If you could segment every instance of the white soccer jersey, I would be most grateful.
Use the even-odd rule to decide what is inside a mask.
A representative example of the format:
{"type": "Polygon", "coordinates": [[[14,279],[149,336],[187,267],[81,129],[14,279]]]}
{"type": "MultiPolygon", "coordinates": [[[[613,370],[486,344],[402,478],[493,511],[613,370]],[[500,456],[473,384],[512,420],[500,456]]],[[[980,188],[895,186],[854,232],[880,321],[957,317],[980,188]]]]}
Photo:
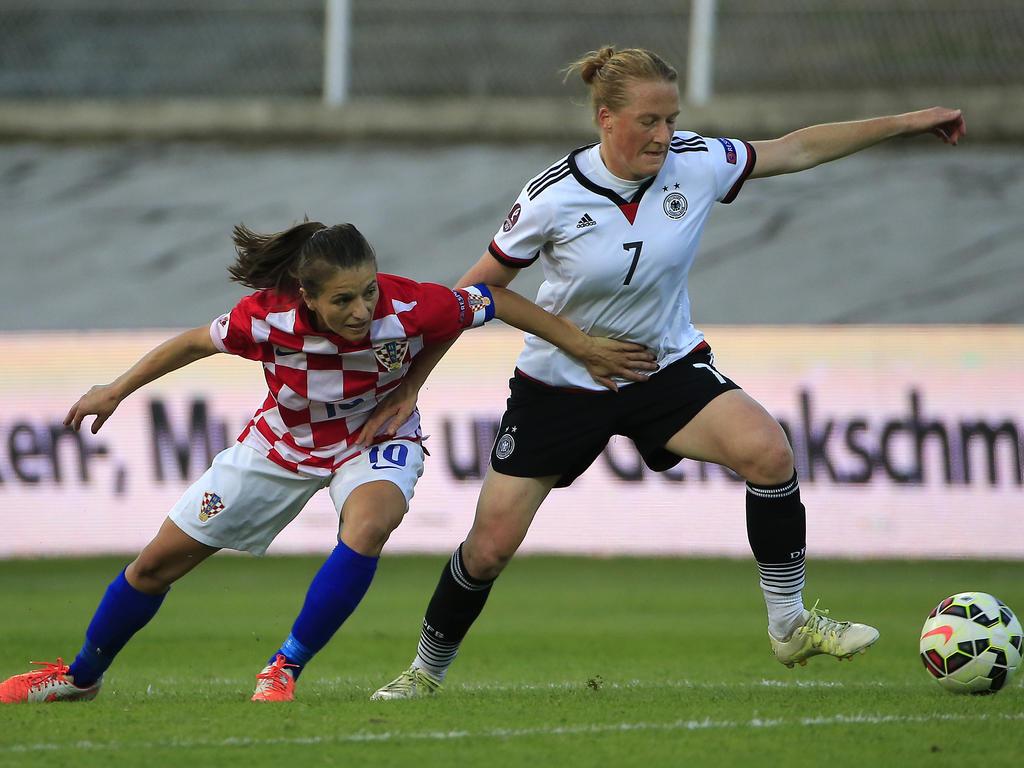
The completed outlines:
{"type": "MultiPolygon", "coordinates": [[[[540,260],[545,276],[535,303],[573,322],[587,333],[641,343],[654,351],[662,368],[688,354],[704,337],[691,323],[687,277],[714,201],[730,203],[754,167],[755,152],[748,143],[737,140],[708,138],[682,131],[675,134],[661,171],[632,192],[629,183],[618,180],[629,201],[599,180],[613,177],[601,166],[602,173],[584,174],[595,145],[575,150],[527,183],[489,247],[491,254],[505,265],[521,268],[540,260]]],[[[580,363],[554,346],[529,333],[516,366],[525,375],[554,387],[600,389],[580,363]]]]}

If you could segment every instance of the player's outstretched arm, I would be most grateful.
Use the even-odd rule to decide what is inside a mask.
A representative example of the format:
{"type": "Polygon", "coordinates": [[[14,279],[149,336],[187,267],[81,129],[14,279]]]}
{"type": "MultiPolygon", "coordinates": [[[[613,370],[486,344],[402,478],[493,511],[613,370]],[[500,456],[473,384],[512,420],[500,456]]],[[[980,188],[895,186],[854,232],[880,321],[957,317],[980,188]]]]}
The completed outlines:
{"type": "Polygon", "coordinates": [[[109,384],[94,386],[71,407],[63,423],[78,432],[85,417],[95,415],[90,431],[95,434],[124,398],[142,386],[166,374],[190,363],[218,352],[212,341],[208,325],[185,332],[163,343],[149,352],[123,374],[109,384]]]}
{"type": "Polygon", "coordinates": [[[943,142],[954,145],[967,133],[961,109],[934,108],[858,121],[823,124],[800,129],[775,140],[752,142],[757,160],[749,178],[765,177],[801,171],[854,153],[894,137],[931,133],[939,137],[943,142]]]}
{"type": "Polygon", "coordinates": [[[603,386],[617,392],[617,386],[612,377],[616,376],[633,381],[645,381],[649,376],[641,371],[655,372],[658,368],[653,353],[642,345],[620,340],[589,336],[566,319],[550,313],[523,297],[503,287],[488,285],[495,304],[495,316],[512,326],[540,337],[576,358],[585,365],[592,378],[603,386]]]}

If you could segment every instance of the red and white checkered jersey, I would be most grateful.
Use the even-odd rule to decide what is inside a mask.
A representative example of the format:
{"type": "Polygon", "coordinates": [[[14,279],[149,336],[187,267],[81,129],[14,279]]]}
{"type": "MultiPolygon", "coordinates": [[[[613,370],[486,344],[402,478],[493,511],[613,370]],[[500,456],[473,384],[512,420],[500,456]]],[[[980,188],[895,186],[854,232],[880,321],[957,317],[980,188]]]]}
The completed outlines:
{"type": "MultiPolygon", "coordinates": [[[[452,340],[464,329],[479,326],[494,316],[494,303],[485,285],[456,289],[378,273],[379,296],[367,339],[352,343],[335,334],[318,332],[311,324],[311,313],[301,299],[262,290],[243,299],[229,312],[211,323],[210,335],[218,350],[262,362],[269,394],[237,440],[282,466],[303,475],[326,476],[360,451],[351,444],[377,403],[400,383],[408,371],[411,361],[424,347],[452,340]]],[[[417,411],[396,432],[395,438],[417,441],[422,438],[417,411]]]]}

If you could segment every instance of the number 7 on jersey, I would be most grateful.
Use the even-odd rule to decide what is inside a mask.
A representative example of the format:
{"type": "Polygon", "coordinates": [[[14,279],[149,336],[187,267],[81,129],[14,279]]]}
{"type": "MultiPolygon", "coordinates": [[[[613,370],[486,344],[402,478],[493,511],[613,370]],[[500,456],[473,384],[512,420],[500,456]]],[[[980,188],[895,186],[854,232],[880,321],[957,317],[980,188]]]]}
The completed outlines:
{"type": "Polygon", "coordinates": [[[641,241],[637,241],[623,244],[623,249],[627,251],[633,250],[633,257],[632,262],[624,281],[624,286],[629,284],[634,273],[641,253],[643,242],[641,241]]]}

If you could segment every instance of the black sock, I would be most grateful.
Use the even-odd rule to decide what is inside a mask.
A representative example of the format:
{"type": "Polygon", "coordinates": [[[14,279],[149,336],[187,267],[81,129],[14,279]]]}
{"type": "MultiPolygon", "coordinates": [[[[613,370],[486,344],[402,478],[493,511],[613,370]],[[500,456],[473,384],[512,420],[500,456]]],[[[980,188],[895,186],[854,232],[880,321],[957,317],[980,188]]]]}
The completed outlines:
{"type": "Polygon", "coordinates": [[[482,581],[472,578],[465,569],[461,544],[444,568],[437,586],[428,606],[417,649],[416,666],[420,666],[437,679],[443,680],[448,667],[455,658],[461,642],[482,610],[490,592],[494,580],[482,581]]]}
{"type": "Polygon", "coordinates": [[[798,593],[804,586],[806,531],[805,509],[801,502],[797,477],[795,472],[790,481],[776,486],[759,486],[749,483],[746,487],[746,517],[748,540],[760,571],[760,584],[764,591],[783,595],[798,593]]]}

